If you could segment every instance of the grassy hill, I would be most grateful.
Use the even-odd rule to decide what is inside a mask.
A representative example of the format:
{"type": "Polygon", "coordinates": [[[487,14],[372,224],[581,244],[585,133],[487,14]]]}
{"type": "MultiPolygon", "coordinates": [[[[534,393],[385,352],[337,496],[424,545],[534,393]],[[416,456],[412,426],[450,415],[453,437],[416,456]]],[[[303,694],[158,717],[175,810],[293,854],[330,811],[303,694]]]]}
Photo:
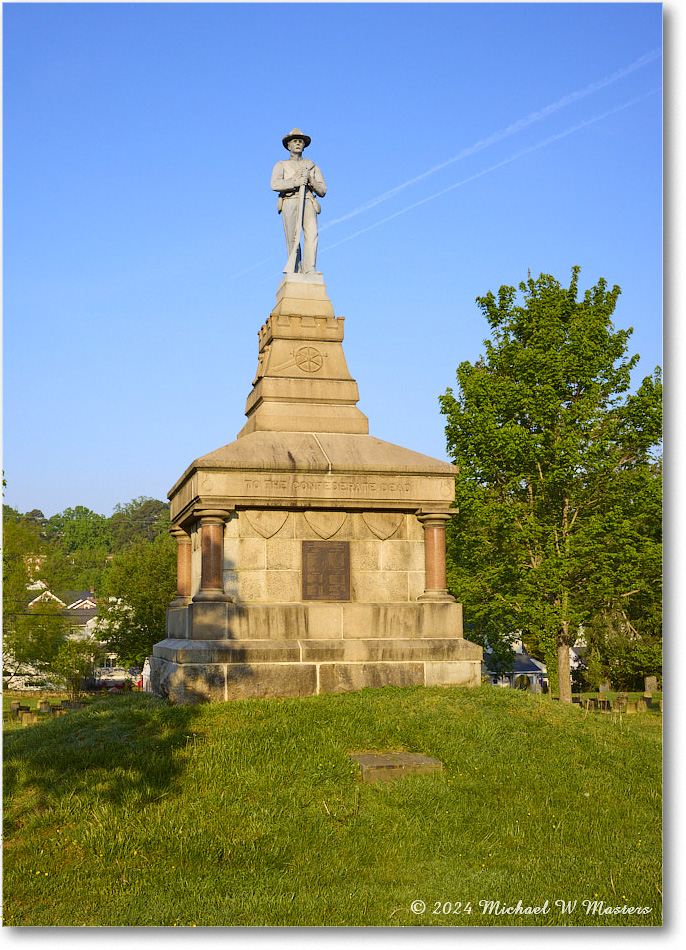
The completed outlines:
{"type": "Polygon", "coordinates": [[[386,689],[300,699],[249,700],[195,707],[174,707],[150,695],[118,696],[35,726],[5,731],[4,894],[6,926],[280,925],[285,926],[655,926],[661,924],[661,716],[588,713],[515,690],[482,689],[386,689]],[[391,784],[362,784],[350,752],[403,750],[428,754],[445,763],[440,775],[410,777],[391,784]],[[426,904],[423,914],[410,909],[415,900],[426,904]],[[642,915],[627,908],[652,908],[642,915]],[[603,914],[608,906],[624,913],[603,914]]]}

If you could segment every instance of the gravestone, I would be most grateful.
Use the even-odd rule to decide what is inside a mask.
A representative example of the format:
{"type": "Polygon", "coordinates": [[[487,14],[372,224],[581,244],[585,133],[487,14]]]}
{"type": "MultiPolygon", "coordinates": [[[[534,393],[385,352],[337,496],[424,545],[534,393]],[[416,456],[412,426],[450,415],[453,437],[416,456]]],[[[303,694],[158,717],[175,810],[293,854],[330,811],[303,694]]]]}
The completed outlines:
{"type": "MultiPolygon", "coordinates": [[[[166,639],[155,645],[150,662],[150,689],[182,704],[265,696],[302,696],[388,685],[480,685],[482,648],[464,639],[461,607],[446,589],[445,528],[454,498],[455,466],[370,436],[368,421],[356,405],[360,394],[343,355],[344,316],[336,316],[320,272],[298,273],[295,237],[287,228],[289,261],[277,289],[275,304],[259,332],[257,369],[246,405],[246,421],[236,440],[193,461],[169,492],[172,532],[177,542],[177,594],[167,613],[166,639]]],[[[280,169],[271,186],[282,187],[286,173],[280,169]]],[[[312,246],[305,256],[311,267],[312,246]]]]}
{"type": "Polygon", "coordinates": [[[598,693],[609,693],[611,688],[611,684],[608,680],[603,682],[598,685],[598,693]]]}
{"type": "Polygon", "coordinates": [[[644,679],[644,690],[652,692],[658,692],[658,682],[656,676],[646,676],[644,679]]]}
{"type": "Polygon", "coordinates": [[[360,766],[362,782],[388,782],[412,775],[434,774],[443,770],[443,764],[439,760],[429,756],[416,753],[401,752],[403,753],[374,753],[354,754],[350,757],[360,766]]]}

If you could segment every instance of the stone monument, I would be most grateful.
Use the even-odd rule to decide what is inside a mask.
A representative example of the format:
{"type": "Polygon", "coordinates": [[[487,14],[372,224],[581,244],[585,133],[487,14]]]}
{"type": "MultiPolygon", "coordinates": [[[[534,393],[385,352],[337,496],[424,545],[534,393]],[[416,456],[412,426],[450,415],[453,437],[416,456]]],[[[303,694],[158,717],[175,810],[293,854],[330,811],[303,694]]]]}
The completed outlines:
{"type": "Polygon", "coordinates": [[[303,696],[389,685],[479,685],[482,649],[463,638],[461,605],[446,590],[445,529],[454,495],[454,466],[369,436],[367,419],[358,408],[358,388],[347,367],[343,349],[344,317],[335,315],[321,273],[315,271],[317,196],[327,191],[319,169],[301,158],[310,139],[295,128],[283,141],[292,158],[274,166],[271,185],[279,194],[279,211],[284,215],[288,258],[271,313],[259,331],[258,368],[246,406],[247,420],[235,441],[193,461],[170,491],[172,533],[177,540],[178,588],[167,614],[166,639],[155,645],[150,660],[151,690],[182,704],[250,697],[303,696]]]}

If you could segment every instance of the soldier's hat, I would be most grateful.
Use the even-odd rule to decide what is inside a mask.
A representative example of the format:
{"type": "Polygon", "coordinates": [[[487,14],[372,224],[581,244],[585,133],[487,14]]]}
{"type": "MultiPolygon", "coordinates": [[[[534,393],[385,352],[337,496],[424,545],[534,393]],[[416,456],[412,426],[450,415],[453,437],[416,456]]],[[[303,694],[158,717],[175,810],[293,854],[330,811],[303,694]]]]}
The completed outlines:
{"type": "Polygon", "coordinates": [[[301,138],[304,142],[304,147],[310,146],[311,138],[303,133],[300,129],[294,127],[291,132],[282,139],[283,145],[287,150],[290,141],[295,138],[301,138]]]}

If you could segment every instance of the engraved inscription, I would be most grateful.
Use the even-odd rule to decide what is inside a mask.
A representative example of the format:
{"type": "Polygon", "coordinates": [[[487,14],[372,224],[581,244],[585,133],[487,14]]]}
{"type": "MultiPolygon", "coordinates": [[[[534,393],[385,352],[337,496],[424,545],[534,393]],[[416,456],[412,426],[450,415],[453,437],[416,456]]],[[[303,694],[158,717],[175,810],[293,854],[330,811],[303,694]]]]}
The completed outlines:
{"type": "Polygon", "coordinates": [[[302,601],[310,600],[325,601],[350,601],[350,549],[348,541],[302,541],[302,601]]]}
{"type": "MultiPolygon", "coordinates": [[[[350,496],[360,495],[401,497],[411,492],[411,483],[394,480],[384,481],[376,481],[345,479],[327,479],[308,477],[282,477],[278,476],[259,478],[243,476],[243,488],[246,493],[261,491],[270,492],[286,492],[292,495],[310,492],[350,496]]],[[[451,482],[441,486],[441,493],[453,491],[451,482]]]]}

